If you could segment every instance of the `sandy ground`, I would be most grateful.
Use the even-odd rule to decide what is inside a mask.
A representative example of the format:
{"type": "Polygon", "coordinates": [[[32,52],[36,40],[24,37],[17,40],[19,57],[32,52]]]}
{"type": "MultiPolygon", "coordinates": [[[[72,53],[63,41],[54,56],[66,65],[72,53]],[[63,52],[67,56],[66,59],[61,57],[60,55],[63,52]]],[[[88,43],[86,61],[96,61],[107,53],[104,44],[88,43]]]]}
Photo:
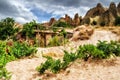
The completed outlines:
{"type": "Polygon", "coordinates": [[[57,74],[53,74],[49,72],[46,72],[46,74],[42,75],[39,74],[35,69],[40,63],[44,61],[44,59],[38,58],[29,59],[25,59],[17,61],[15,61],[8,63],[6,67],[8,71],[11,71],[12,72],[12,76],[11,80],[40,80],[38,79],[47,80],[120,80],[120,57],[118,57],[118,58],[110,60],[90,61],[86,62],[82,61],[79,60],[74,62],[71,66],[64,71],[61,71],[61,72],[57,74]]]}
{"type": "Polygon", "coordinates": [[[114,34],[108,31],[95,31],[90,40],[74,42],[72,42],[64,47],[60,46],[62,47],[43,48],[38,48],[38,52],[37,52],[36,56],[39,56],[39,58],[25,59],[23,59],[15,61],[9,62],[6,66],[7,70],[11,72],[12,74],[11,80],[38,80],[42,78],[42,80],[120,80],[120,57],[119,57],[114,60],[110,60],[94,61],[90,61],[86,62],[82,61],[77,61],[72,64],[66,71],[61,72],[58,74],[52,74],[48,72],[48,74],[42,75],[41,75],[34,69],[41,63],[45,61],[45,60],[46,59],[42,58],[41,53],[47,54],[48,53],[56,53],[55,55],[53,54],[51,55],[58,58],[61,58],[63,55],[63,51],[61,50],[66,49],[68,51],[69,51],[77,49],[78,46],[83,44],[87,44],[91,43],[92,44],[96,44],[98,40],[108,40],[106,41],[114,40],[118,40],[118,37],[114,34]]]}

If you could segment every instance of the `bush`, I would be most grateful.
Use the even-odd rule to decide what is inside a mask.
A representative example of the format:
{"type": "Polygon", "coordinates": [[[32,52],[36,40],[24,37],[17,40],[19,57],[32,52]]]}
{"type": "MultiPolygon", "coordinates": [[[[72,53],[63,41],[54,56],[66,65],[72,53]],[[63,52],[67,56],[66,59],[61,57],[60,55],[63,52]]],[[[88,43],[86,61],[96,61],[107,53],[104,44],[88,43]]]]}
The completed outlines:
{"type": "Polygon", "coordinates": [[[14,55],[16,58],[20,58],[23,57],[28,56],[32,53],[35,53],[36,51],[36,49],[34,47],[30,46],[29,45],[25,43],[15,42],[13,46],[11,48],[10,53],[14,55]]]}
{"type": "Polygon", "coordinates": [[[54,36],[54,37],[50,39],[48,46],[50,47],[55,46],[60,46],[61,42],[60,44],[60,40],[58,36],[54,36]]]}
{"type": "Polygon", "coordinates": [[[13,18],[9,18],[9,17],[5,19],[2,19],[0,22],[0,40],[4,40],[9,39],[12,35],[13,37],[14,33],[18,31],[18,28],[14,28],[14,24],[15,22],[13,18]]]}
{"type": "Polygon", "coordinates": [[[80,46],[79,45],[79,50],[78,48],[77,53],[78,58],[84,59],[86,62],[90,57],[93,58],[97,58],[101,59],[105,57],[105,56],[102,50],[97,49],[97,47],[91,44],[86,45],[80,46]]]}
{"type": "Polygon", "coordinates": [[[111,56],[111,54],[113,55],[115,54],[116,56],[120,56],[120,43],[113,41],[112,41],[109,43],[108,43],[105,41],[101,42],[103,41],[98,41],[100,42],[96,45],[98,46],[95,46],[91,44],[83,45],[84,46],[79,46],[78,50],[74,53],[70,53],[66,51],[63,52],[65,53],[63,59],[62,59],[63,61],[53,59],[50,57],[46,57],[47,59],[44,64],[43,62],[39,67],[38,65],[37,70],[42,74],[47,70],[49,70],[53,72],[53,73],[57,73],[58,72],[62,69],[65,70],[69,65],[69,64],[79,58],[82,59],[84,59],[86,62],[89,58],[94,59],[103,59],[107,58],[111,56]]]}
{"type": "Polygon", "coordinates": [[[100,26],[105,26],[105,21],[102,21],[100,24],[100,26]]]}
{"type": "Polygon", "coordinates": [[[118,16],[117,18],[116,16],[115,22],[115,26],[120,26],[120,16],[118,16]]]}
{"type": "Polygon", "coordinates": [[[116,54],[114,55],[119,56],[120,54],[120,43],[116,42],[117,41],[112,41],[109,43],[106,41],[101,42],[103,41],[99,41],[98,45],[97,43],[97,48],[103,51],[106,56],[108,57],[112,54],[116,54]]]}
{"type": "Polygon", "coordinates": [[[10,73],[6,71],[8,70],[5,69],[5,65],[9,62],[15,60],[16,58],[20,58],[24,56],[27,56],[36,51],[36,49],[35,48],[28,45],[24,43],[15,42],[1,41],[0,42],[0,79],[5,80],[9,80],[10,76],[10,73]]]}
{"type": "Polygon", "coordinates": [[[33,38],[35,33],[34,32],[35,27],[36,29],[37,24],[34,20],[30,22],[23,25],[23,28],[21,32],[23,37],[24,36],[25,36],[29,38],[33,38]]]}
{"type": "Polygon", "coordinates": [[[47,58],[46,62],[41,64],[41,65],[36,68],[42,75],[46,70],[50,69],[48,70],[50,70],[54,73],[58,73],[56,72],[60,71],[61,67],[60,63],[61,65],[61,61],[58,59],[59,60],[55,60],[50,57],[45,57],[47,58]]]}
{"type": "Polygon", "coordinates": [[[71,27],[69,26],[71,25],[66,22],[59,21],[57,22],[52,26],[55,27],[62,27],[66,28],[67,27],[71,27]]]}

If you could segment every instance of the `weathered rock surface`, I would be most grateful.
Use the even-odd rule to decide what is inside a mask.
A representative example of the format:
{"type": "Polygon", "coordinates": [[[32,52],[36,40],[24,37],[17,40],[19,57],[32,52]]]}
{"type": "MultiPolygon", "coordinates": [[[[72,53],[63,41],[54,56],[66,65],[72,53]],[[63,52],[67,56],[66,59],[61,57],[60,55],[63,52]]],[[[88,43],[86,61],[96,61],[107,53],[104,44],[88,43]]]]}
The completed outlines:
{"type": "Polygon", "coordinates": [[[120,16],[120,2],[116,8],[116,4],[113,2],[111,2],[109,8],[105,8],[99,3],[98,2],[97,6],[89,10],[86,14],[82,21],[82,24],[90,24],[93,20],[97,22],[99,25],[101,22],[105,22],[105,25],[111,25],[109,26],[114,25],[114,21],[117,16],[120,16]],[[100,18],[96,20],[95,17],[99,16],[98,17],[100,18]]]}
{"type": "Polygon", "coordinates": [[[117,7],[118,15],[119,17],[120,15],[120,1],[117,7]]]}
{"type": "Polygon", "coordinates": [[[81,26],[79,26],[75,28],[73,32],[73,36],[71,40],[73,41],[82,40],[88,40],[93,33],[94,31],[92,27],[83,25],[81,26]]]}
{"type": "Polygon", "coordinates": [[[49,26],[53,25],[56,21],[56,19],[55,18],[51,18],[49,22],[49,26]]]}

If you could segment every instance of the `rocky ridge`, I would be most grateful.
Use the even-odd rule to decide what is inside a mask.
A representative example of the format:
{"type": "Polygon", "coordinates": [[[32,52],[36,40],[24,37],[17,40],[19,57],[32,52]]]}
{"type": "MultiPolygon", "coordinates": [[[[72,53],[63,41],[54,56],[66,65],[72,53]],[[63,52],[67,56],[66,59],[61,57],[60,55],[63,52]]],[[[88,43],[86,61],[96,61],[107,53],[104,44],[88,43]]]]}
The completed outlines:
{"type": "Polygon", "coordinates": [[[94,7],[89,10],[88,11],[86,14],[83,18],[77,13],[74,15],[73,19],[67,14],[65,14],[65,17],[62,17],[57,20],[55,18],[51,18],[49,22],[48,21],[47,26],[51,26],[56,22],[58,21],[65,22],[71,25],[72,26],[76,27],[77,26],[85,24],[90,24],[94,21],[96,21],[99,26],[101,24],[99,23],[105,22],[105,25],[108,26],[113,26],[114,25],[114,21],[117,16],[120,16],[120,2],[117,6],[114,2],[111,2],[108,8],[104,7],[101,3],[99,3],[94,7]]]}
{"type": "Polygon", "coordinates": [[[105,25],[110,25],[110,26],[114,25],[114,21],[117,16],[120,16],[120,3],[116,6],[117,5],[113,2],[111,2],[109,6],[109,8],[107,8],[107,9],[103,7],[101,3],[98,3],[97,6],[89,10],[88,11],[82,21],[82,24],[88,23],[87,21],[88,21],[89,18],[89,22],[90,23],[94,20],[95,21],[100,24],[101,22],[105,22],[105,25]],[[96,21],[96,17],[98,17],[97,19],[96,21]],[[92,21],[90,20],[91,18],[92,20],[92,21]]]}

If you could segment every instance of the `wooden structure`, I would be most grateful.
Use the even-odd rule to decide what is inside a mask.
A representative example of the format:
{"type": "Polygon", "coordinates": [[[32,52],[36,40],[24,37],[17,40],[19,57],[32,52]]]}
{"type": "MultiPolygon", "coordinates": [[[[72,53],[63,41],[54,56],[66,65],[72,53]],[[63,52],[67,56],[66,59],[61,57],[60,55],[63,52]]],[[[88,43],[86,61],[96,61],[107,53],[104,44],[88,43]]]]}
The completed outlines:
{"type": "MultiPolygon", "coordinates": [[[[44,40],[43,41],[44,45],[42,46],[46,47],[47,46],[47,42],[48,38],[51,38],[55,36],[55,35],[59,35],[61,31],[60,30],[56,32],[54,32],[51,30],[34,30],[34,31],[36,35],[36,39],[38,43],[38,46],[40,46],[40,41],[44,40]]],[[[70,37],[68,36],[74,34],[71,32],[67,32],[68,38],[70,37]]]]}

